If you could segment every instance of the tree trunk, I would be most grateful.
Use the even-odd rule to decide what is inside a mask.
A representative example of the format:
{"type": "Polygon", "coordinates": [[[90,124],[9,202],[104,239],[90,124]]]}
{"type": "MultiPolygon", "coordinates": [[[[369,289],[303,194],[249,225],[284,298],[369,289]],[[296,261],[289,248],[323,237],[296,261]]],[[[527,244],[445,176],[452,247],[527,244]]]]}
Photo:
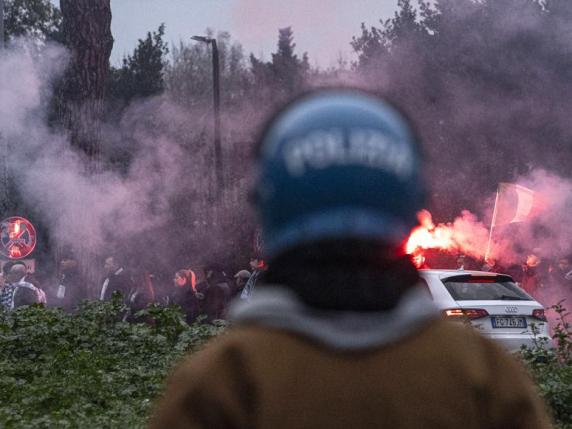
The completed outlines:
{"type": "MultiPolygon", "coordinates": [[[[87,155],[86,173],[91,175],[93,181],[102,167],[101,151],[101,121],[103,117],[105,87],[110,67],[109,60],[113,45],[113,38],[111,32],[111,11],[110,0],[60,0],[60,7],[62,14],[64,43],[70,53],[70,63],[60,86],[58,105],[58,114],[61,125],[68,130],[71,145],[87,155]]],[[[88,238],[75,245],[73,250],[78,261],[80,270],[88,282],[88,294],[95,298],[101,270],[97,263],[102,256],[93,239],[88,238]]],[[[58,261],[62,248],[57,245],[56,257],[58,261]]]]}
{"type": "Polygon", "coordinates": [[[64,42],[71,55],[69,67],[65,75],[61,90],[60,119],[63,126],[69,131],[72,145],[84,151],[92,160],[92,168],[97,170],[100,163],[100,128],[99,123],[103,114],[103,101],[106,81],[110,68],[109,60],[113,45],[113,38],[111,32],[111,11],[110,0],[60,0],[60,6],[63,18],[64,42]]]}

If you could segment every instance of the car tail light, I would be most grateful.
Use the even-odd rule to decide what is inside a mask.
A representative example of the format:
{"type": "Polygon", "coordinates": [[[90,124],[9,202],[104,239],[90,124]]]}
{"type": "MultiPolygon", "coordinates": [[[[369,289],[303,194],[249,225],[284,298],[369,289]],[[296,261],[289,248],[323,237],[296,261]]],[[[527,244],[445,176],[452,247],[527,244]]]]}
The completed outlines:
{"type": "Polygon", "coordinates": [[[466,308],[464,309],[456,308],[454,309],[447,309],[443,311],[443,315],[447,318],[452,319],[461,318],[476,319],[484,317],[490,314],[484,309],[480,309],[466,308]]]}
{"type": "Polygon", "coordinates": [[[546,315],[545,314],[544,309],[534,309],[532,313],[532,317],[542,321],[547,321],[546,315]]]}

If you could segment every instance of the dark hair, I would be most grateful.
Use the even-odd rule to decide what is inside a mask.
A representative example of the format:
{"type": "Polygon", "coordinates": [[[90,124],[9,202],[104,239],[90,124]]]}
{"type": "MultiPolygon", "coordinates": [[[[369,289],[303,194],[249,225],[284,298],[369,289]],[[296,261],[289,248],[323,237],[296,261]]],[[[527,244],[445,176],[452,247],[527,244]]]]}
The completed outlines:
{"type": "Polygon", "coordinates": [[[2,272],[4,275],[8,274],[8,273],[13,265],[14,265],[14,261],[6,261],[2,267],[2,272]]]}
{"type": "Polygon", "coordinates": [[[2,271],[4,275],[8,274],[12,267],[16,265],[23,265],[26,269],[28,268],[25,262],[21,261],[9,261],[5,263],[2,268],[2,271]]]}
{"type": "Polygon", "coordinates": [[[20,266],[22,267],[24,271],[22,272],[27,273],[28,269],[27,265],[24,263],[20,261],[16,261],[11,267],[9,272],[12,273],[13,269],[18,266],[20,266]]]}
{"type": "Polygon", "coordinates": [[[295,292],[303,302],[313,307],[330,310],[363,311],[382,311],[394,308],[405,291],[415,285],[419,279],[418,273],[409,256],[394,246],[390,246],[375,240],[347,239],[321,241],[296,247],[281,254],[270,261],[265,283],[285,286],[295,292]]]}

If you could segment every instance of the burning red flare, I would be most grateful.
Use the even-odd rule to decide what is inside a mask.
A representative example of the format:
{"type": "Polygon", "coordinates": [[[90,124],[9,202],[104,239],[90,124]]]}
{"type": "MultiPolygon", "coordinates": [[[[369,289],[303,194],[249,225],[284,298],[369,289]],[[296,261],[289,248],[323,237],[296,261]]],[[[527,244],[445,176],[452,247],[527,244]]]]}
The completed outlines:
{"type": "Polygon", "coordinates": [[[447,225],[442,224],[435,226],[432,220],[432,216],[430,212],[426,210],[422,210],[418,214],[420,225],[413,230],[406,244],[406,253],[412,255],[427,249],[437,249],[451,252],[455,251],[459,248],[453,238],[454,232],[452,227],[447,225]]]}
{"type": "Polygon", "coordinates": [[[420,225],[412,231],[406,243],[405,248],[406,254],[412,255],[412,259],[417,268],[421,268],[425,267],[425,260],[424,251],[428,249],[434,249],[450,253],[455,253],[460,249],[454,238],[454,230],[452,226],[447,224],[440,224],[436,226],[433,222],[431,213],[427,210],[423,210],[418,213],[418,218],[420,225]]]}

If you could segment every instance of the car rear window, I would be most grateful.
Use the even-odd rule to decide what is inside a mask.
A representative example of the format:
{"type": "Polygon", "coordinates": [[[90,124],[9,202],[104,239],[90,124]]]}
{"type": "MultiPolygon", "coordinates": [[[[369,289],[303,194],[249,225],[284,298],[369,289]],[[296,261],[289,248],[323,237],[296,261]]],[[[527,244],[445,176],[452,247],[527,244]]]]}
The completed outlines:
{"type": "Polygon", "coordinates": [[[525,300],[529,301],[534,300],[521,289],[517,287],[513,280],[508,276],[489,276],[483,277],[468,275],[462,275],[441,279],[453,299],[458,300],[525,300]]]}

